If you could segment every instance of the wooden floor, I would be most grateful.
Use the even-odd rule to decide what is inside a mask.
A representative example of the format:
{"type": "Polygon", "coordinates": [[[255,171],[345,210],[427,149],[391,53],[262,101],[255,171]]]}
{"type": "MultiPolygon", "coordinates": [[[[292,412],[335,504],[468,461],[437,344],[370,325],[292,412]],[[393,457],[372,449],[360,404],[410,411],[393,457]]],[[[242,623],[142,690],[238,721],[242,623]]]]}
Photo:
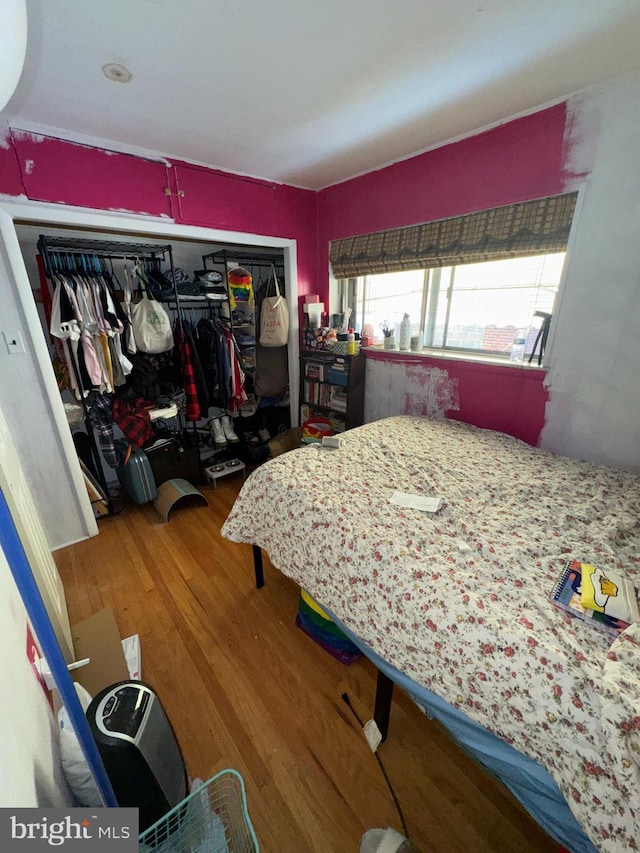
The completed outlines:
{"type": "MultiPolygon", "coordinates": [[[[344,667],[294,626],[299,589],[265,560],[266,587],[255,590],[251,548],[224,541],[219,532],[243,479],[237,476],[219,481],[218,488],[202,487],[210,506],[184,505],[175,509],[166,525],[151,506],[127,506],[121,514],[100,521],[100,536],[56,552],[73,624],[106,606],[113,607],[122,637],[138,632],[142,644],[142,678],[157,691],[177,733],[190,776],[206,779],[226,766],[236,768],[245,779],[250,813],[263,853],[356,853],[361,834],[370,827],[390,825],[402,831],[399,815],[380,768],[342,694],[346,692],[362,720],[372,717],[376,671],[366,660],[344,667]]],[[[396,688],[389,739],[378,751],[404,814],[411,840],[422,853],[544,853],[559,849],[526,814],[508,792],[460,752],[437,723],[429,720],[396,688]]]]}

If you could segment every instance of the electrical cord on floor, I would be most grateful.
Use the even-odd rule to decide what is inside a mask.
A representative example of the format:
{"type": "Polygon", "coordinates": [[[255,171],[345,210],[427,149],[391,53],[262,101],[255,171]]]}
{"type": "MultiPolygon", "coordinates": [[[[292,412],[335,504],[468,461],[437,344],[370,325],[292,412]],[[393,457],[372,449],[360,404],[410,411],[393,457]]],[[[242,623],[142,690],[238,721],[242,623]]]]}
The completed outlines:
{"type": "MultiPolygon", "coordinates": [[[[406,822],[398,799],[380,758],[376,750],[374,754],[393,799],[395,805],[402,825],[403,833],[408,840],[409,837],[406,822]]],[[[361,728],[365,727],[362,721],[351,702],[347,692],[341,694],[341,698],[350,709],[361,728]]]]}

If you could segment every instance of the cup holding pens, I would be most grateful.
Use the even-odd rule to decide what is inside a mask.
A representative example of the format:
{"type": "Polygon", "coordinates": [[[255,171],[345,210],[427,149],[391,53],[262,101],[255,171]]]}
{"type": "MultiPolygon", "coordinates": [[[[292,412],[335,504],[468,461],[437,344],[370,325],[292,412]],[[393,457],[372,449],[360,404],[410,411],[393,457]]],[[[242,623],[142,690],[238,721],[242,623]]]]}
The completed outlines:
{"type": "Polygon", "coordinates": [[[395,335],[389,335],[384,337],[384,350],[395,350],[396,346],[395,335]]]}

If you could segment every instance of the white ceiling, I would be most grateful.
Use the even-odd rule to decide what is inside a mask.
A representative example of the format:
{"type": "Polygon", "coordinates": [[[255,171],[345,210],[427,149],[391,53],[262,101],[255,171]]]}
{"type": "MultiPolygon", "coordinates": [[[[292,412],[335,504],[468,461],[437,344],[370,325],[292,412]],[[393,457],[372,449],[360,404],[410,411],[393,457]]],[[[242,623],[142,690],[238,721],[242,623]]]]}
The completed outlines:
{"type": "Polygon", "coordinates": [[[142,148],[232,171],[317,189],[403,158],[640,68],[640,2],[636,0],[355,0],[110,0],[28,0],[29,30],[26,65],[18,89],[1,116],[24,129],[55,129],[72,139],[82,135],[111,141],[117,147],[142,148]],[[134,75],[128,84],[109,82],[100,71],[109,61],[124,64],[134,75]]]}

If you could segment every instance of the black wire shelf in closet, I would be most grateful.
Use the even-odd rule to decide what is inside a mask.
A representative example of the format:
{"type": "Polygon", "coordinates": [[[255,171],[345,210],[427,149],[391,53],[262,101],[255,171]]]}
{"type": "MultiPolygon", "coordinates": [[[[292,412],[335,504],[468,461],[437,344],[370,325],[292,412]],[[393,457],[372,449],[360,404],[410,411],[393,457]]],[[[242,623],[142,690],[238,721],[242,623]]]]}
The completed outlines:
{"type": "Polygon", "coordinates": [[[103,423],[98,422],[88,403],[89,396],[98,389],[108,388],[112,393],[121,378],[125,382],[128,350],[121,337],[132,333],[127,308],[123,308],[115,291],[123,289],[114,271],[113,262],[119,259],[140,265],[140,269],[153,273],[161,282],[161,267],[168,263],[170,276],[163,288],[176,310],[177,328],[181,329],[180,299],[174,283],[174,265],[171,245],[129,241],[96,239],[80,237],[40,235],[37,245],[41,258],[44,276],[52,285],[48,308],[50,330],[57,343],[56,352],[61,351],[72,394],[81,407],[86,431],[87,452],[83,460],[77,443],[87,487],[96,516],[113,515],[122,508],[122,501],[112,495],[102,464],[102,457],[115,469],[116,440],[103,423]],[[62,283],[72,279],[77,288],[70,287],[66,294],[66,315],[60,304],[63,298],[62,283]],[[78,281],[82,281],[83,289],[77,287],[78,281]]]}
{"type": "MultiPolygon", "coordinates": [[[[246,358],[247,352],[255,352],[257,338],[256,333],[258,327],[259,301],[247,302],[237,297],[233,300],[229,275],[229,267],[231,263],[241,268],[245,267],[279,271],[280,282],[284,282],[284,261],[282,253],[252,252],[244,248],[239,250],[226,248],[213,251],[202,256],[204,271],[218,267],[222,270],[222,280],[229,307],[229,323],[232,335],[238,343],[238,349],[241,359],[244,353],[245,371],[251,374],[256,373],[255,360],[246,358]],[[254,337],[253,343],[243,345],[240,339],[254,337]],[[240,305],[233,311],[234,302],[240,305]]],[[[253,289],[256,295],[260,292],[262,284],[269,280],[269,275],[264,282],[261,275],[253,289]]]]}
{"type": "Polygon", "coordinates": [[[247,378],[249,402],[241,411],[236,427],[241,440],[241,451],[246,461],[253,464],[262,462],[269,457],[269,439],[289,427],[291,422],[289,406],[289,381],[287,347],[273,348],[262,347],[259,342],[260,317],[262,301],[272,288],[286,297],[284,251],[252,249],[246,246],[220,248],[202,256],[204,271],[219,271],[228,301],[227,312],[230,332],[247,378]]]}

